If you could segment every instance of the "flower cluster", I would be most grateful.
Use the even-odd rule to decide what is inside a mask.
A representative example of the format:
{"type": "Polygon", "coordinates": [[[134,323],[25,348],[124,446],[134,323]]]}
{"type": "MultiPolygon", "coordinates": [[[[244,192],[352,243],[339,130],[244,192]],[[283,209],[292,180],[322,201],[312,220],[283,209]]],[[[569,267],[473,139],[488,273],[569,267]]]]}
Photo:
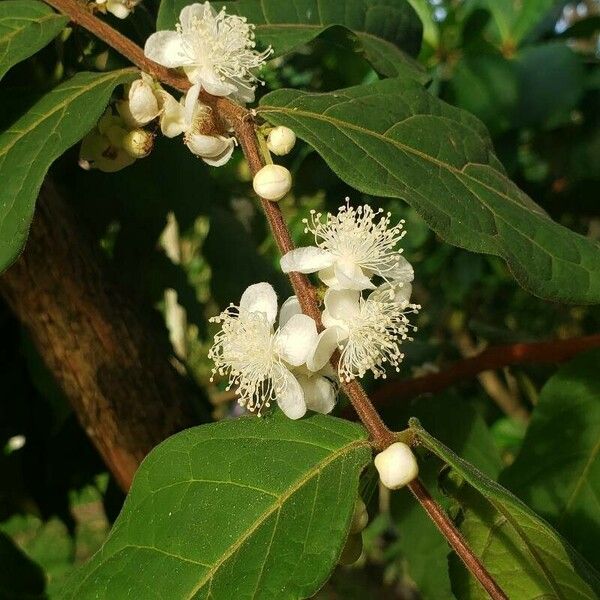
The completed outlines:
{"type": "Polygon", "coordinates": [[[310,369],[318,370],[339,350],[338,376],[344,381],[362,377],[370,370],[376,377],[386,377],[386,364],[398,370],[404,356],[400,349],[401,343],[411,339],[408,334],[416,328],[409,323],[408,315],[417,311],[421,307],[410,303],[414,273],[411,265],[403,256],[398,244],[405,234],[402,221],[391,227],[391,214],[380,209],[376,211],[367,205],[356,208],[350,207],[348,198],[345,205],[341,206],[337,215],[323,215],[312,210],[310,219],[305,219],[305,232],[313,234],[316,245],[294,249],[281,258],[281,267],[284,272],[316,273],[328,288],[324,297],[325,309],[321,317],[325,328],[319,335],[317,343],[307,364],[310,369]],[[364,290],[371,290],[367,296],[362,295],[364,290]],[[382,281],[376,286],[377,279],[382,281]]]}
{"type": "Polygon", "coordinates": [[[411,302],[413,270],[396,246],[404,234],[403,223],[390,227],[390,214],[364,206],[354,209],[347,202],[335,216],[313,213],[306,223],[306,231],[314,233],[316,245],[293,250],[281,258],[283,272],[317,273],[328,288],[324,296],[323,329],[319,334],[315,321],[302,313],[297,298],[293,296],[282,305],[276,330],[277,299],[272,287],[265,283],[250,286],[243,295],[239,307],[231,306],[212,321],[222,324],[209,355],[215,362],[215,373],[228,377],[229,387],[237,387],[241,405],[260,413],[275,401],[289,418],[300,418],[309,409],[324,413],[333,410],[338,380],[347,381],[362,377],[370,370],[376,377],[385,377],[387,364],[398,370],[403,357],[400,347],[414,329],[407,316],[421,308],[411,302]],[[337,374],[329,364],[336,350],[339,354],[337,374]]]}
{"type": "Polygon", "coordinates": [[[218,373],[229,378],[228,389],[236,385],[240,404],[251,411],[261,412],[275,401],[285,414],[294,420],[303,416],[308,408],[326,414],[333,409],[337,390],[334,373],[326,366],[316,371],[309,371],[306,367],[306,361],[318,338],[315,321],[302,313],[297,299],[293,296],[284,302],[279,313],[278,328],[274,327],[277,316],[277,298],[274,290],[267,282],[249,286],[242,296],[239,306],[232,305],[211,321],[221,325],[209,354],[215,365],[213,376],[218,373]]]}
{"type": "MultiPolygon", "coordinates": [[[[254,91],[259,81],[253,71],[263,65],[272,52],[271,47],[261,53],[255,50],[253,26],[248,24],[245,18],[226,14],[224,7],[219,13],[206,2],[188,5],[180,12],[180,21],[175,31],[160,31],[151,35],[146,42],[144,51],[147,57],[164,66],[171,68],[182,68],[192,85],[185,95],[177,100],[148,75],[144,74],[128,88],[125,98],[117,102],[118,115],[110,114],[122,131],[123,135],[106,136],[104,124],[100,124],[90,135],[82,150],[80,164],[86,168],[96,168],[106,171],[116,171],[147,155],[152,147],[153,135],[141,128],[158,119],[161,132],[168,137],[183,136],[183,141],[190,151],[211,166],[222,166],[231,158],[236,142],[234,137],[215,119],[211,108],[199,100],[201,90],[215,96],[226,96],[240,102],[254,101],[254,91]],[[134,140],[129,141],[124,138],[131,131],[135,131],[134,140]],[[142,137],[147,141],[140,148],[142,137]]],[[[112,7],[129,7],[132,0],[103,0],[102,6],[113,13],[112,7]]]]}

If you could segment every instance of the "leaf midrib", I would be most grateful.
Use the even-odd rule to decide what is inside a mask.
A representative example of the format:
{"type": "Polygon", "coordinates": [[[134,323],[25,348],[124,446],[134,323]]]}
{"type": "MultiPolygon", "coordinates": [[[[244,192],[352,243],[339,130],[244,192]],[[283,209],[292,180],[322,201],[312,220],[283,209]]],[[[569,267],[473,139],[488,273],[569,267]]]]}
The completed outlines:
{"type": "MultiPolygon", "coordinates": [[[[14,18],[11,20],[19,22],[24,22],[29,23],[26,25],[24,25],[15,29],[10,30],[10,32],[0,37],[0,44],[8,43],[8,39],[9,40],[19,34],[25,30],[30,26],[29,24],[34,23],[40,25],[44,22],[50,20],[64,20],[64,17],[56,13],[51,13],[39,19],[14,18]]],[[[1,19],[0,23],[2,23],[1,19]]]]}
{"type": "Polygon", "coordinates": [[[369,447],[369,441],[362,439],[351,443],[337,450],[315,465],[301,478],[283,494],[266,510],[258,517],[253,525],[228,548],[219,561],[214,564],[207,572],[196,586],[191,591],[185,600],[192,600],[196,593],[209,581],[211,581],[223,564],[233,556],[243,544],[275,511],[279,511],[287,500],[298,491],[313,478],[320,475],[323,469],[337,458],[342,455],[360,447],[369,447]]]}

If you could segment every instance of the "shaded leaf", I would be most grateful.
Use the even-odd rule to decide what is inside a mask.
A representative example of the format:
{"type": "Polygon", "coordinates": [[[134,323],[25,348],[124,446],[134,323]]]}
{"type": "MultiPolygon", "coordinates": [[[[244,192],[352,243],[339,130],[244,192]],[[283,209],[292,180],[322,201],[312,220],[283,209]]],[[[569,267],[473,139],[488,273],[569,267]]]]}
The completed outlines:
{"type": "MultiPolygon", "coordinates": [[[[555,531],[516,497],[461,458],[423,429],[415,418],[409,425],[420,443],[450,465],[475,490],[470,490],[468,486],[459,493],[459,498],[466,513],[461,529],[470,546],[509,598],[518,598],[522,600],[545,598],[594,600],[600,587],[600,578],[594,569],[555,531]]],[[[453,589],[459,598],[488,598],[474,578],[465,578],[460,571],[453,583],[453,589]]]]}
{"type": "Polygon", "coordinates": [[[0,531],[0,599],[5,600],[40,599],[45,598],[45,579],[43,570],[26,556],[13,542],[9,536],[0,531]]]}
{"type": "MultiPolygon", "coordinates": [[[[399,533],[398,548],[407,561],[410,575],[417,585],[421,597],[425,600],[443,600],[453,598],[447,566],[448,544],[438,530],[412,496],[405,491],[391,495],[391,513],[399,533]]],[[[410,404],[402,403],[402,412],[417,416],[429,430],[434,431],[437,437],[457,450],[462,456],[491,477],[497,477],[501,467],[499,455],[486,424],[470,403],[453,392],[414,400],[410,404]]],[[[437,501],[444,505],[449,503],[438,487],[441,464],[435,457],[428,456],[420,461],[420,477],[437,501]]],[[[401,423],[400,419],[389,422],[401,429],[406,425],[406,416],[401,423]]]]}
{"type": "Polygon", "coordinates": [[[520,452],[515,461],[501,476],[500,481],[558,529],[597,569],[600,565],[600,557],[597,552],[600,529],[600,383],[598,376],[600,361],[600,351],[596,350],[580,356],[561,368],[548,382],[542,391],[520,452]]]}
{"type": "Polygon", "coordinates": [[[208,598],[228,600],[235,598],[304,598],[316,593],[334,567],[346,537],[358,491],[359,475],[372,456],[365,431],[359,426],[331,417],[315,416],[297,421],[288,420],[279,413],[267,418],[245,417],[190,429],[172,437],[151,452],[138,471],[126,503],[105,545],[66,587],[64,599],[163,598],[175,599],[208,598]]]}
{"type": "MultiPolygon", "coordinates": [[[[237,14],[247,17],[249,22],[256,25],[256,38],[262,46],[272,45],[276,56],[281,56],[312,40],[332,26],[342,26],[352,31],[360,42],[367,58],[378,71],[391,77],[409,70],[425,76],[417,63],[410,59],[410,55],[416,55],[420,48],[422,27],[417,15],[406,0],[337,0],[333,2],[323,2],[319,0],[297,0],[293,2],[283,2],[279,0],[241,0],[236,2],[212,2],[216,9],[224,5],[230,14],[237,14]]],[[[173,29],[182,8],[192,3],[188,0],[162,0],[157,23],[157,29],[173,29]]]]}
{"type": "Polygon", "coordinates": [[[36,198],[45,174],[54,160],[86,134],[94,125],[104,110],[115,87],[134,78],[137,71],[132,68],[106,73],[79,73],[47,94],[6,131],[0,134],[0,179],[2,183],[0,190],[0,273],[16,259],[26,240],[33,215],[36,198]]]}
{"type": "Polygon", "coordinates": [[[0,3],[0,80],[12,66],[34,54],[52,40],[61,31],[68,21],[67,18],[54,12],[50,7],[36,0],[5,0],[0,3]]]}
{"type": "Polygon", "coordinates": [[[600,301],[600,245],[552,221],[543,210],[509,180],[494,153],[487,131],[476,118],[433,97],[416,82],[408,79],[392,79],[324,94],[307,93],[291,90],[279,90],[266,95],[261,102],[260,114],[272,124],[288,126],[318,151],[334,171],[347,183],[362,192],[377,196],[396,197],[406,200],[445,241],[472,251],[492,254],[502,257],[520,284],[529,291],[541,297],[567,302],[592,303],[600,301]]]}

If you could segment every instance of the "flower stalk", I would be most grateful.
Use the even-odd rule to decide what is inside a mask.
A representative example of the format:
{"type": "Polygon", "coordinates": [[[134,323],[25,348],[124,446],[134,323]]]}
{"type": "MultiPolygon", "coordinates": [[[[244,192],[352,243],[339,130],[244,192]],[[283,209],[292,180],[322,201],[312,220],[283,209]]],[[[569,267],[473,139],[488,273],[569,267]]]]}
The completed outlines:
{"type": "MultiPolygon", "coordinates": [[[[91,13],[75,0],[43,0],[49,5],[68,17],[74,22],[92,33],[126,58],[143,72],[147,73],[162,83],[185,93],[192,86],[187,78],[148,59],[140,47],[91,13]]],[[[468,546],[453,523],[429,494],[419,479],[414,479],[408,487],[454,550],[488,593],[495,600],[508,600],[506,596],[468,546]]],[[[200,100],[215,110],[234,130],[253,175],[268,163],[262,156],[252,112],[224,97],[216,97],[201,91],[200,100]]],[[[397,435],[388,429],[362,387],[356,379],[340,382],[360,419],[372,438],[374,447],[381,452],[397,440],[397,435]]],[[[323,328],[315,290],[305,275],[293,271],[288,275],[303,312],[314,320],[318,327],[323,328]]],[[[284,255],[294,249],[294,245],[278,204],[261,198],[261,203],[280,253],[284,255]]],[[[337,349],[332,355],[331,362],[336,368],[341,355],[337,349]]]]}

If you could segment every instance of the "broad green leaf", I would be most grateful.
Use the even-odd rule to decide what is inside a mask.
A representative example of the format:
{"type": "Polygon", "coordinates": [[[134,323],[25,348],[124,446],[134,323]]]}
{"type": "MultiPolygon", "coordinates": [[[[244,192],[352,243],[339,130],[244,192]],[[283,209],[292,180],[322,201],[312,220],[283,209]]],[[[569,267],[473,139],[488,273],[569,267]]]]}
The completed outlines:
{"type": "MultiPolygon", "coordinates": [[[[401,420],[385,420],[392,426],[404,429],[409,414],[417,416],[429,431],[435,432],[437,438],[456,449],[462,456],[491,477],[497,477],[501,467],[500,457],[486,424],[470,403],[453,393],[445,393],[412,401],[409,405],[403,402],[402,411],[408,415],[401,420]]],[[[422,600],[444,600],[453,598],[447,566],[448,544],[409,492],[401,492],[391,495],[391,514],[399,533],[398,548],[408,564],[409,576],[416,582],[422,600]],[[437,566],[432,570],[432,564],[437,566]]],[[[443,462],[429,458],[420,463],[420,477],[438,502],[443,505],[449,503],[437,484],[443,462]]]]}
{"type": "MultiPolygon", "coordinates": [[[[593,600],[600,589],[600,578],[591,566],[555,531],[516,497],[473,466],[462,459],[423,429],[417,420],[412,420],[410,426],[420,443],[453,468],[474,490],[465,489],[460,496],[466,515],[462,527],[462,531],[471,547],[510,599],[529,600],[544,598],[554,598],[564,600],[593,600]]],[[[460,598],[488,598],[473,578],[457,577],[454,590],[460,598]]]]}
{"type": "Polygon", "coordinates": [[[576,303],[600,303],[600,245],[552,221],[547,214],[509,180],[494,153],[487,131],[476,118],[433,97],[413,79],[389,79],[325,94],[316,94],[285,89],[272,92],[261,100],[260,115],[272,124],[288,126],[318,151],[332,169],[347,183],[362,192],[378,196],[402,198],[414,207],[434,231],[449,243],[473,251],[501,256],[520,284],[530,292],[544,298],[576,303]]]}
{"type": "Polygon", "coordinates": [[[597,534],[600,523],[600,382],[598,375],[600,351],[596,350],[578,357],[562,368],[548,382],[542,391],[520,452],[515,461],[502,475],[500,481],[561,532],[597,569],[600,565],[597,534]]]}
{"type": "Polygon", "coordinates": [[[365,431],[353,423],[319,415],[293,422],[278,414],[268,418],[245,417],[190,429],[168,439],[148,456],[138,471],[123,510],[104,546],[65,588],[64,600],[149,598],[230,600],[234,598],[278,599],[308,598],[320,588],[336,563],[346,537],[358,491],[360,473],[372,456],[365,431]]]}
{"type": "Polygon", "coordinates": [[[132,68],[106,73],[79,73],[47,94],[6,131],[0,134],[0,241],[0,272],[6,269],[17,257],[25,242],[33,215],[36,198],[46,172],[54,160],[80,139],[93,127],[105,108],[115,87],[134,78],[137,71],[132,68]]]}
{"type": "Polygon", "coordinates": [[[50,7],[36,0],[5,0],[0,3],[0,81],[12,66],[32,55],[49,43],[61,31],[68,21],[67,18],[54,12],[50,7]]]}
{"type": "MultiPolygon", "coordinates": [[[[422,26],[417,16],[407,0],[338,0],[326,2],[319,0],[297,0],[290,2],[279,0],[241,0],[234,2],[212,2],[216,9],[224,5],[230,14],[239,14],[248,18],[249,22],[256,25],[256,38],[262,46],[272,45],[276,56],[281,56],[312,40],[332,26],[342,26],[353,32],[360,42],[367,58],[379,72],[389,76],[395,76],[406,71],[406,67],[419,73],[420,69],[409,57],[418,53],[421,41],[422,26]]],[[[157,23],[157,29],[173,29],[182,8],[192,2],[188,0],[162,0],[157,23]]]]}

